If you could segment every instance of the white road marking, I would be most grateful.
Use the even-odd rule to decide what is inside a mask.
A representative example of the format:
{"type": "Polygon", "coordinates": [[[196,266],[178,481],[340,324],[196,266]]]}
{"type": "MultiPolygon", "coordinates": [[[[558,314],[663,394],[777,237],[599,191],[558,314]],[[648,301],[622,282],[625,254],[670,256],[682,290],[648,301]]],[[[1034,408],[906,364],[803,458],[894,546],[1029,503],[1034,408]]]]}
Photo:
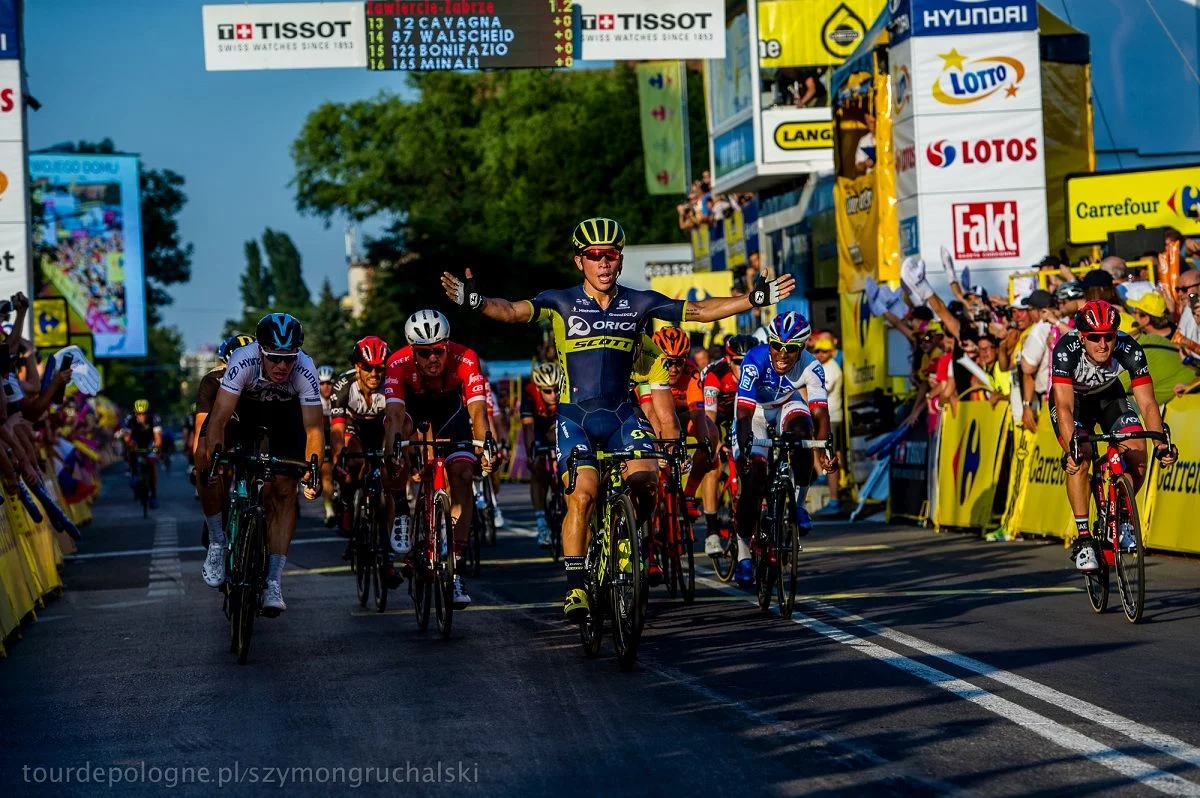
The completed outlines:
{"type": "MultiPolygon", "coordinates": [[[[166,546],[160,547],[155,544],[154,548],[146,549],[125,550],[66,555],[63,560],[69,561],[138,556],[173,553],[198,552],[205,552],[204,548],[200,546],[166,546]]],[[[346,538],[332,537],[297,539],[292,541],[291,546],[307,544],[338,542],[344,542],[346,538]]]]}
{"type": "Polygon", "coordinates": [[[155,526],[154,546],[151,551],[150,574],[150,581],[147,592],[148,598],[154,599],[184,594],[185,590],[179,553],[177,525],[174,516],[157,516],[155,526]]]}
{"type": "MultiPolygon", "coordinates": [[[[1200,786],[1112,748],[1052,719],[989,692],[975,685],[917,661],[898,652],[867,640],[797,611],[791,621],[890,666],[910,674],[929,684],[975,704],[1067,750],[1073,751],[1136,782],[1170,795],[1200,796],[1200,786]]],[[[743,593],[738,589],[707,578],[697,579],[723,592],[738,592],[748,603],[756,604],[755,598],[743,593]]]]}

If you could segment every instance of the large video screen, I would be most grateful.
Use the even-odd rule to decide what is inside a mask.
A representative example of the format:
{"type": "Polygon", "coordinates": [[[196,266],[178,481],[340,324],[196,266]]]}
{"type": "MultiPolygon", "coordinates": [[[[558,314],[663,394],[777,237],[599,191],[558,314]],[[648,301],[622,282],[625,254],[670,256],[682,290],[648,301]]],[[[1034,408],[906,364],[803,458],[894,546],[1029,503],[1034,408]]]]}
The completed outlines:
{"type": "Polygon", "coordinates": [[[30,161],[34,258],[42,278],[43,294],[63,296],[75,314],[85,320],[94,337],[96,358],[135,357],[147,354],[139,175],[139,162],[135,156],[76,154],[31,154],[30,161]]]}

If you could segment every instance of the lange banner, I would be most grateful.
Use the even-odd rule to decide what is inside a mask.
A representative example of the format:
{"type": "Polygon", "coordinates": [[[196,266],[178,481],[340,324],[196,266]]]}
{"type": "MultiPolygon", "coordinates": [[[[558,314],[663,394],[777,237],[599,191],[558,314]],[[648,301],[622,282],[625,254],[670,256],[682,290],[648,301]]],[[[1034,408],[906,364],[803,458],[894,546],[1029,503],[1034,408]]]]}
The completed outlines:
{"type": "Polygon", "coordinates": [[[365,30],[365,7],[363,2],[309,2],[305,3],[287,3],[204,5],[202,11],[205,66],[207,71],[347,67],[365,68],[367,64],[367,38],[365,30]]]}
{"type": "Polygon", "coordinates": [[[1148,227],[1172,226],[1185,235],[1200,235],[1200,164],[1190,166],[1145,170],[1135,170],[1068,176],[1066,183],[1066,199],[1068,238],[1071,244],[1105,243],[1109,232],[1133,230],[1140,226],[1148,227]]]}
{"type": "Polygon", "coordinates": [[[686,193],[688,151],[686,137],[687,108],[686,103],[686,71],[682,61],[656,61],[638,64],[636,68],[639,92],[639,106],[647,191],[651,194],[681,195],[686,193]]]}
{"type": "Polygon", "coordinates": [[[33,238],[37,262],[46,283],[44,295],[64,297],[73,311],[85,320],[95,339],[97,357],[143,357],[147,351],[140,207],[139,162],[134,155],[34,154],[29,161],[32,203],[37,210],[33,223],[33,238]]]}
{"type": "Polygon", "coordinates": [[[956,413],[947,409],[940,416],[940,443],[938,457],[938,487],[934,521],[936,526],[983,528],[988,525],[991,517],[1006,435],[1010,427],[1007,404],[992,405],[982,401],[964,401],[959,403],[956,413]]]}

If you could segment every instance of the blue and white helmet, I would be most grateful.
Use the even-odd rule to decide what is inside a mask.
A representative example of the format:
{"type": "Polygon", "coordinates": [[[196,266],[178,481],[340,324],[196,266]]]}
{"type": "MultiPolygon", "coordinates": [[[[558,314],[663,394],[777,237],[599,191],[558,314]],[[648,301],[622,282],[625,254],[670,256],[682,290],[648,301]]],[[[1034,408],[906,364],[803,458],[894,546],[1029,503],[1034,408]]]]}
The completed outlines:
{"type": "Polygon", "coordinates": [[[768,334],[769,340],[785,343],[805,344],[811,335],[811,326],[807,319],[799,313],[793,311],[777,315],[772,321],[768,328],[768,334]]]}
{"type": "Polygon", "coordinates": [[[297,351],[303,346],[304,334],[302,324],[293,316],[286,313],[272,313],[263,317],[259,322],[256,329],[256,339],[262,349],[273,352],[280,352],[297,351]]]}

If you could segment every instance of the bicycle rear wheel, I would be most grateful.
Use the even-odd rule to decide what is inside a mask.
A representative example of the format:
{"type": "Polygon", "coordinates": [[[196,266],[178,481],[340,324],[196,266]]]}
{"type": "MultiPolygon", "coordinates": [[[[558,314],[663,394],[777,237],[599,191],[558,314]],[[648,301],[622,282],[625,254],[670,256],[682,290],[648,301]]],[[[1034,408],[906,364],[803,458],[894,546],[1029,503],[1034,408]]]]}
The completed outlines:
{"type": "Polygon", "coordinates": [[[478,509],[473,517],[469,533],[468,545],[465,554],[463,565],[467,573],[474,577],[480,576],[481,564],[482,541],[487,535],[487,522],[478,509]]]}
{"type": "Polygon", "coordinates": [[[434,561],[432,571],[435,616],[439,633],[443,640],[451,635],[453,620],[453,594],[454,556],[449,501],[448,496],[440,495],[434,501],[434,561]]]}
{"type": "Polygon", "coordinates": [[[369,509],[367,528],[371,534],[372,547],[371,556],[374,563],[372,571],[372,580],[375,597],[374,605],[378,613],[386,612],[389,591],[387,580],[387,575],[390,564],[388,554],[390,543],[388,539],[388,531],[380,521],[380,514],[374,509],[369,509]]]}
{"type": "MultiPolygon", "coordinates": [[[[483,532],[484,542],[489,546],[495,546],[497,532],[495,520],[496,502],[490,475],[484,478],[484,493],[486,500],[486,508],[484,512],[484,523],[483,532]]],[[[475,562],[478,563],[478,555],[475,562]]]]}
{"type": "Polygon", "coordinates": [[[240,562],[241,584],[234,586],[233,591],[242,595],[236,600],[238,625],[237,659],[239,664],[245,664],[248,658],[255,619],[259,611],[261,598],[259,590],[266,564],[266,554],[264,546],[264,517],[262,509],[257,507],[254,511],[243,516],[244,524],[240,538],[240,552],[235,551],[235,556],[240,562]]]}
{"type": "Polygon", "coordinates": [[[353,523],[352,562],[356,578],[357,598],[360,606],[365,608],[370,597],[374,568],[374,557],[368,545],[370,529],[370,512],[366,505],[362,489],[355,492],[353,505],[355,509],[353,523]]]}
{"type": "Polygon", "coordinates": [[[1118,540],[1114,542],[1116,579],[1125,617],[1131,624],[1140,622],[1144,610],[1145,588],[1145,570],[1144,553],[1140,522],[1132,481],[1128,474],[1122,474],[1113,483],[1116,501],[1116,525],[1118,540]],[[1121,546],[1121,528],[1126,525],[1132,541],[1129,546],[1121,546]]]}
{"type": "Polygon", "coordinates": [[[619,665],[622,670],[630,670],[634,665],[644,623],[644,591],[642,551],[632,503],[627,495],[619,494],[610,500],[608,509],[609,541],[609,567],[611,571],[611,592],[613,639],[619,665]]]}
{"type": "Polygon", "coordinates": [[[719,581],[726,583],[731,582],[737,565],[738,544],[734,521],[734,500],[727,481],[722,473],[721,487],[718,499],[719,503],[717,516],[719,528],[707,530],[708,534],[718,534],[721,538],[724,548],[720,554],[709,555],[715,573],[719,581]]]}

